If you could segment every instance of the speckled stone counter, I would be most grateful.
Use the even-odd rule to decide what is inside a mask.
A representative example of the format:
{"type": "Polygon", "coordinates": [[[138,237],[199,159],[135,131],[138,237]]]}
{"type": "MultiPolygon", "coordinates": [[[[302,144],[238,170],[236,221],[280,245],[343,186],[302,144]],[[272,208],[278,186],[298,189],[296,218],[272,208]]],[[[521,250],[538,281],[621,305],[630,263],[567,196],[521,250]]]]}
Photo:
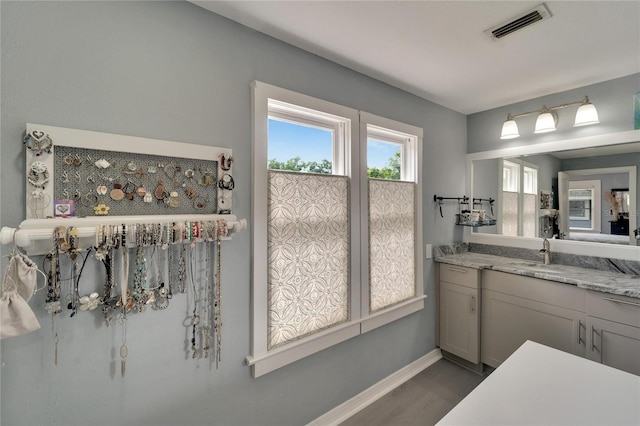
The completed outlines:
{"type": "Polygon", "coordinates": [[[442,246],[434,250],[434,260],[437,262],[479,269],[486,269],[520,275],[568,284],[575,285],[581,288],[636,298],[640,298],[640,276],[634,274],[605,271],[580,267],[555,264],[545,265],[538,260],[535,261],[521,258],[500,256],[490,254],[465,251],[464,243],[460,245],[442,246]]]}

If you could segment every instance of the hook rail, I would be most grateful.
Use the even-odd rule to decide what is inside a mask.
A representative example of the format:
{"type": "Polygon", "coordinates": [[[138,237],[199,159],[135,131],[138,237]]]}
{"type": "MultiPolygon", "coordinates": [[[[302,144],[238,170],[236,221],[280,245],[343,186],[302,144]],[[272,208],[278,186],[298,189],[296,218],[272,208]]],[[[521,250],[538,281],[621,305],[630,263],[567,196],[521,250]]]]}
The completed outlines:
{"type": "Polygon", "coordinates": [[[437,202],[439,207],[440,214],[443,219],[444,215],[443,217],[442,205],[444,200],[457,200],[458,204],[467,204],[469,203],[469,199],[470,198],[465,195],[461,197],[446,197],[434,195],[434,202],[437,202]]]}
{"type": "Polygon", "coordinates": [[[97,225],[126,225],[160,223],[189,222],[225,220],[227,224],[228,234],[227,240],[234,234],[246,229],[247,225],[246,219],[239,219],[234,215],[208,214],[210,215],[160,215],[138,216],[121,216],[103,217],[47,219],[29,219],[22,222],[18,228],[4,227],[0,228],[0,245],[14,244],[25,249],[29,255],[46,254],[50,249],[54,229],[58,226],[72,226],[78,229],[80,241],[86,241],[91,238],[92,243],[95,238],[97,225]]]}

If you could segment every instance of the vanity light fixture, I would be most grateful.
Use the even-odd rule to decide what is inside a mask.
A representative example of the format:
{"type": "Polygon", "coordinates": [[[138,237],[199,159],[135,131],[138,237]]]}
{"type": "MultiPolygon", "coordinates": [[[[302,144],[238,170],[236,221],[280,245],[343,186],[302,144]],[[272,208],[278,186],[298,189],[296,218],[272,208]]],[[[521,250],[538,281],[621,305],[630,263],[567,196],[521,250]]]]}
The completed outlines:
{"type": "Polygon", "coordinates": [[[550,107],[544,106],[539,110],[532,111],[514,115],[509,113],[506,120],[503,124],[500,139],[512,139],[520,136],[517,124],[515,119],[535,114],[538,114],[535,125],[534,134],[543,133],[555,131],[558,119],[556,110],[566,108],[572,106],[579,105],[575,118],[574,127],[595,124],[599,123],[598,114],[596,108],[589,100],[588,96],[585,96],[583,100],[550,107]]]}

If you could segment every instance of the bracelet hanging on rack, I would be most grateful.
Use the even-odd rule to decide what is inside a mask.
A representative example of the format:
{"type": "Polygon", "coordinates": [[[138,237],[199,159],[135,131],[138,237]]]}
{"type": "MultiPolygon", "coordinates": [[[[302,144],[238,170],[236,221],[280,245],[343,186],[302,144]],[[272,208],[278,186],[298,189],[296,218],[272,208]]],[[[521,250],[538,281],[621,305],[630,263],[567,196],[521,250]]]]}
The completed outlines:
{"type": "Polygon", "coordinates": [[[219,158],[220,158],[220,168],[225,171],[227,171],[231,169],[232,164],[233,160],[232,156],[225,157],[225,155],[221,154],[219,158]]]}
{"type": "Polygon", "coordinates": [[[53,146],[53,142],[49,135],[41,131],[34,130],[30,132],[25,132],[23,135],[23,143],[35,156],[39,156],[44,153],[51,154],[53,146]]]}
{"type": "Polygon", "coordinates": [[[47,185],[49,181],[49,172],[47,167],[45,163],[40,161],[34,161],[30,166],[28,176],[27,178],[29,183],[35,188],[44,190],[47,185]]]}

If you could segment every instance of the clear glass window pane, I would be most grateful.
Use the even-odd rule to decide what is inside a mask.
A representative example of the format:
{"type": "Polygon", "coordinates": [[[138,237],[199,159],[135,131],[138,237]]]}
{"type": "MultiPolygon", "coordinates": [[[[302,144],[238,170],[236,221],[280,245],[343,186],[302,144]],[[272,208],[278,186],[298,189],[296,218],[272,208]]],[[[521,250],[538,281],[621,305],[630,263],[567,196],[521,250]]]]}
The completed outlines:
{"type": "Polygon", "coordinates": [[[508,161],[503,161],[503,191],[514,192],[519,192],[519,165],[508,161]]]}
{"type": "Polygon", "coordinates": [[[394,143],[373,138],[367,138],[367,173],[368,177],[373,178],[395,180],[400,180],[401,176],[401,160],[402,150],[400,144],[394,143]]]}
{"type": "Polygon", "coordinates": [[[523,177],[523,193],[528,194],[537,194],[537,170],[532,168],[526,167],[525,165],[523,172],[524,176],[523,177]]]}
{"type": "Polygon", "coordinates": [[[268,123],[268,168],[274,170],[284,170],[328,174],[332,174],[333,144],[334,132],[331,130],[269,118],[268,123]]]}

